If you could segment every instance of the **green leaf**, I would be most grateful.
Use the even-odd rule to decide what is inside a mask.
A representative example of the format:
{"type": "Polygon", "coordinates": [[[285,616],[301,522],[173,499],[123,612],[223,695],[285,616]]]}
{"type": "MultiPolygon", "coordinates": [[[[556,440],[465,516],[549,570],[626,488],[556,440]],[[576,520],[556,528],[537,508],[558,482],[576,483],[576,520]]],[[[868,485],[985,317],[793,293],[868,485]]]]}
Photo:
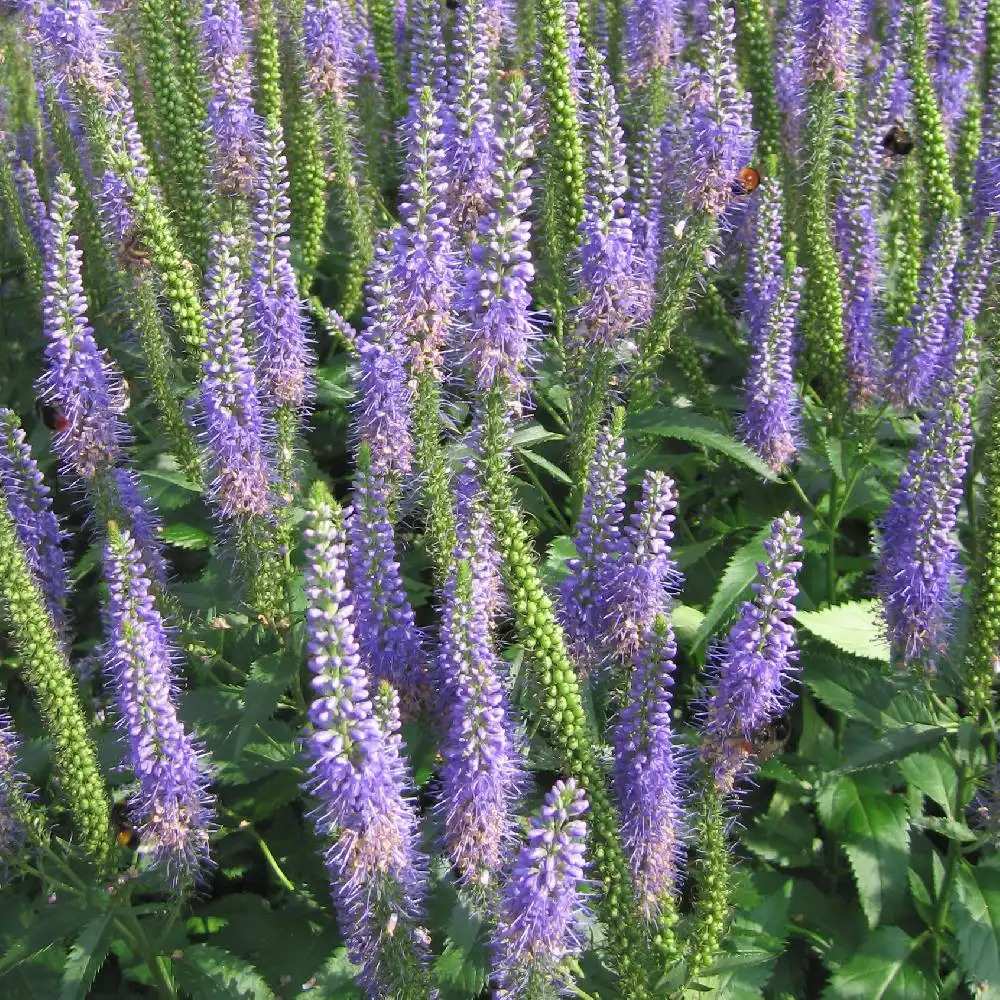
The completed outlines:
{"type": "Polygon", "coordinates": [[[776,474],[751,449],[731,436],[721,424],[714,420],[685,409],[652,408],[644,411],[628,421],[626,431],[632,436],[654,435],[675,439],[702,446],[719,452],[750,469],[768,481],[776,481],[776,474]]]}
{"type": "Polygon", "coordinates": [[[697,609],[687,605],[675,604],[671,611],[671,622],[677,636],[685,646],[692,644],[705,617],[704,613],[697,609]]]}
{"type": "Polygon", "coordinates": [[[893,730],[854,751],[848,755],[843,765],[837,769],[837,773],[845,774],[904,759],[920,750],[924,750],[936,746],[947,734],[948,730],[944,727],[919,724],[915,724],[893,730]]]}
{"type": "Polygon", "coordinates": [[[547,459],[533,451],[527,448],[518,448],[517,453],[520,458],[526,459],[544,470],[555,479],[568,485],[572,485],[572,479],[563,470],[547,459]]]}
{"type": "Polygon", "coordinates": [[[177,981],[195,1000],[274,1000],[274,994],[254,967],[244,959],[222,949],[207,944],[196,944],[184,949],[174,968],[177,981]]]}
{"type": "Polygon", "coordinates": [[[869,935],[855,954],[835,972],[823,995],[823,1000],[922,1000],[935,995],[925,975],[913,961],[911,955],[912,939],[899,927],[881,927],[869,935]]]}
{"type": "Polygon", "coordinates": [[[909,785],[938,805],[950,816],[953,810],[957,786],[957,776],[954,768],[942,752],[938,751],[933,753],[915,753],[899,761],[900,771],[909,785]]]}
{"type": "Polygon", "coordinates": [[[535,444],[546,441],[554,441],[563,440],[564,435],[547,430],[536,422],[530,422],[517,430],[514,434],[512,443],[515,448],[522,448],[530,444],[535,444]]]}
{"type": "Polygon", "coordinates": [[[737,550],[730,559],[716,590],[709,608],[699,627],[692,643],[692,651],[700,648],[711,635],[716,626],[730,611],[757,575],[757,564],[764,559],[763,539],[769,534],[770,526],[764,526],[756,536],[737,550]]]}
{"type": "Polygon", "coordinates": [[[273,713],[281,696],[294,678],[298,665],[295,657],[276,653],[265,655],[254,662],[243,696],[243,710],[238,724],[233,753],[234,760],[238,759],[257,725],[269,718],[273,713]]]}
{"type": "Polygon", "coordinates": [[[963,970],[970,983],[987,982],[992,992],[985,995],[992,997],[1000,996],[1000,864],[996,856],[973,867],[963,860],[960,864],[952,894],[958,952],[963,970]]]}
{"type": "Polygon", "coordinates": [[[848,777],[842,777],[821,791],[818,800],[819,814],[826,828],[840,839],[856,880],[860,901],[871,928],[877,926],[883,914],[892,910],[900,904],[906,893],[909,846],[908,815],[906,805],[902,798],[848,777]]]}
{"type": "Polygon", "coordinates": [[[59,1000],[85,1000],[94,981],[110,950],[110,930],[113,918],[112,910],[106,910],[86,923],[70,949],[63,974],[59,996],[59,1000]]]}
{"type": "Polygon", "coordinates": [[[362,992],[355,982],[356,975],[360,970],[350,962],[344,947],[340,947],[324,964],[323,968],[312,979],[308,985],[298,996],[298,1000],[316,1000],[323,997],[335,997],[339,1000],[351,1000],[362,997],[362,992]]]}
{"type": "Polygon", "coordinates": [[[176,547],[189,550],[202,550],[207,548],[211,545],[213,538],[212,533],[194,525],[181,523],[165,525],[162,534],[163,540],[169,544],[176,547]]]}
{"type": "Polygon", "coordinates": [[[886,663],[890,663],[889,646],[884,637],[882,625],[878,619],[878,604],[874,601],[855,601],[812,612],[798,611],[794,617],[801,626],[814,635],[853,655],[886,663]]]}

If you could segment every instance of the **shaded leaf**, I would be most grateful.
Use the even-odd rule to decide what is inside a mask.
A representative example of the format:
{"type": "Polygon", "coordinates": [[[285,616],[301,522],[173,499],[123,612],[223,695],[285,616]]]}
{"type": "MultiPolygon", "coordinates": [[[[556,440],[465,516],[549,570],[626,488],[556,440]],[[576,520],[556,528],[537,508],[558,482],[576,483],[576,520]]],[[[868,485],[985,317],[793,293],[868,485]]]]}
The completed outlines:
{"type": "Polygon", "coordinates": [[[878,618],[878,606],[876,601],[855,601],[811,612],[799,611],[795,614],[796,621],[809,632],[846,652],[859,657],[886,663],[890,663],[889,646],[884,636],[882,625],[878,618]]]}
{"type": "Polygon", "coordinates": [[[195,1000],[274,1000],[274,994],[254,967],[244,959],[222,949],[207,944],[195,944],[184,949],[174,968],[177,981],[195,1000]]]}
{"type": "Polygon", "coordinates": [[[110,930],[113,918],[112,910],[106,910],[86,923],[75,940],[69,952],[63,974],[58,1000],[85,1000],[94,981],[110,950],[110,930]]]}
{"type": "Polygon", "coordinates": [[[527,448],[519,448],[517,451],[518,456],[529,461],[545,471],[555,479],[568,485],[572,485],[572,480],[569,475],[556,465],[547,459],[533,451],[527,448]]]}
{"type": "Polygon", "coordinates": [[[924,750],[937,745],[947,734],[948,730],[943,727],[915,724],[893,730],[850,753],[842,766],[838,769],[838,773],[849,773],[904,759],[920,750],[924,750]]]}
{"type": "Polygon", "coordinates": [[[243,710],[238,724],[233,753],[234,760],[238,759],[257,725],[272,715],[281,696],[294,678],[298,665],[294,657],[278,654],[267,654],[254,662],[243,696],[243,710]]]}
{"type": "Polygon", "coordinates": [[[869,935],[855,954],[835,972],[829,984],[822,994],[824,1000],[924,1000],[935,994],[925,975],[912,960],[911,951],[912,939],[899,927],[881,927],[869,935]]]}
{"type": "Polygon", "coordinates": [[[214,540],[211,532],[193,525],[181,523],[165,525],[162,534],[163,540],[170,545],[189,550],[202,550],[208,548],[214,540]]]}
{"type": "Polygon", "coordinates": [[[989,996],[1000,996],[1000,865],[995,857],[974,867],[963,860],[960,864],[952,894],[958,951],[964,973],[970,983],[986,982],[993,989],[989,996]]]}

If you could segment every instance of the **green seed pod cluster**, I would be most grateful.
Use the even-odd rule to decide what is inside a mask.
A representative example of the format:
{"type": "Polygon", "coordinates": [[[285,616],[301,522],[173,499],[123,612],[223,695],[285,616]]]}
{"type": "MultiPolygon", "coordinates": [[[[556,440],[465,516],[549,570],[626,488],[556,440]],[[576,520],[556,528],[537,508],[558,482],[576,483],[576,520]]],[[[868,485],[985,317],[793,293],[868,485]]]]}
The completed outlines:
{"type": "Polygon", "coordinates": [[[701,790],[699,801],[698,851],[694,874],[697,894],[694,909],[694,926],[688,946],[688,976],[691,981],[716,960],[726,932],[731,913],[731,857],[726,838],[727,814],[722,796],[709,775],[701,790]]]}
{"type": "Polygon", "coordinates": [[[754,126],[758,133],[757,151],[760,159],[779,155],[781,151],[780,119],[775,88],[773,46],[771,36],[769,12],[761,0],[740,0],[737,7],[739,33],[745,60],[748,89],[752,93],[754,126]]]}
{"type": "Polygon", "coordinates": [[[257,26],[255,36],[255,53],[256,111],[267,122],[273,124],[279,123],[281,119],[281,75],[278,24],[273,0],[258,0],[257,9],[257,26]]]}

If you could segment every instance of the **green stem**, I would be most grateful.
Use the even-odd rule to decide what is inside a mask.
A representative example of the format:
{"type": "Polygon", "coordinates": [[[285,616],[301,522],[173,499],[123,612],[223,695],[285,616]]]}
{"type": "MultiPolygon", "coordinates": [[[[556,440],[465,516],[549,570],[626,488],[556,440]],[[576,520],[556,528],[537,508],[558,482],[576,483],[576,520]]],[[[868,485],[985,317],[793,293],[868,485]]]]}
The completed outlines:
{"type": "Polygon", "coordinates": [[[840,483],[839,477],[834,473],[829,494],[828,542],[827,565],[827,600],[832,606],[835,602],[837,575],[836,564],[836,553],[837,531],[839,525],[840,503],[839,497],[840,483]]]}

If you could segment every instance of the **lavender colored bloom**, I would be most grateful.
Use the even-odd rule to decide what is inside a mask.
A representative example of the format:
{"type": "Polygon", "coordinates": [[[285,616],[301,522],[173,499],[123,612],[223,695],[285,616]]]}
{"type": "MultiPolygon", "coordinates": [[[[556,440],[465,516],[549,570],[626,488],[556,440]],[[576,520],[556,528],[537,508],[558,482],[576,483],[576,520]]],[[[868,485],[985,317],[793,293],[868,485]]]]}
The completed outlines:
{"type": "Polygon", "coordinates": [[[675,0],[637,0],[626,8],[626,55],[630,81],[636,85],[648,84],[652,76],[666,70],[678,56],[683,45],[683,34],[679,25],[675,0]]]}
{"type": "Polygon", "coordinates": [[[317,97],[330,98],[338,107],[346,107],[349,92],[354,83],[354,57],[347,16],[339,0],[308,0],[304,6],[303,21],[303,44],[308,81],[317,97]]]}
{"type": "Polygon", "coordinates": [[[745,301],[749,331],[750,356],[745,388],[745,411],[740,420],[740,432],[745,441],[775,472],[787,465],[796,454],[799,425],[799,403],[793,379],[794,339],[800,280],[799,269],[787,276],[781,254],[782,238],[782,193],[778,180],[769,178],[762,184],[759,195],[755,245],[746,274],[745,301]]]}
{"type": "Polygon", "coordinates": [[[881,275],[881,238],[877,218],[880,206],[879,182],[883,171],[884,153],[880,142],[892,120],[888,116],[896,64],[884,59],[872,83],[872,92],[858,121],[850,157],[839,191],[835,220],[836,242],[839,253],[844,294],[844,337],[850,399],[856,408],[861,408],[877,394],[882,378],[880,356],[875,343],[881,275]]]}
{"type": "MultiPolygon", "coordinates": [[[[420,117],[421,92],[425,87],[429,89],[437,101],[448,93],[447,82],[447,61],[444,42],[445,36],[442,23],[442,7],[436,0],[412,0],[411,17],[412,45],[409,68],[409,117],[411,123],[420,117]]],[[[398,46],[398,52],[403,52],[406,46],[405,41],[398,46]]]]}
{"type": "Polygon", "coordinates": [[[664,141],[660,132],[666,133],[666,129],[658,129],[648,120],[640,124],[636,142],[636,165],[632,175],[632,189],[629,206],[632,235],[632,249],[637,283],[636,288],[637,301],[636,320],[639,325],[648,323],[652,316],[656,293],[662,242],[663,217],[663,193],[668,184],[662,152],[664,141]]]}
{"type": "Polygon", "coordinates": [[[925,402],[936,370],[953,301],[951,293],[952,280],[962,241],[961,224],[954,215],[947,213],[941,217],[931,248],[923,265],[918,296],[906,324],[897,333],[891,356],[888,388],[892,400],[901,407],[912,408],[925,402]]]}
{"type": "Polygon", "coordinates": [[[256,340],[258,356],[257,377],[259,395],[271,406],[301,407],[306,400],[310,385],[305,313],[290,255],[288,176],[280,127],[268,124],[265,129],[260,157],[252,231],[253,247],[248,295],[250,326],[256,340]]]}
{"type": "Polygon", "coordinates": [[[532,319],[530,285],[535,273],[530,250],[531,169],[527,164],[534,152],[533,128],[529,118],[531,91],[526,84],[499,108],[500,131],[493,138],[495,165],[487,214],[479,219],[477,241],[472,247],[459,304],[469,318],[467,343],[477,388],[486,392],[501,378],[518,394],[526,388],[522,371],[536,333],[532,319]]]}
{"type": "Polygon", "coordinates": [[[944,647],[957,597],[954,587],[959,574],[956,526],[972,440],[971,409],[976,386],[977,362],[975,324],[994,251],[981,235],[971,243],[953,282],[956,308],[935,370],[931,405],[882,523],[882,541],[877,584],[893,652],[905,664],[931,666],[944,647]]]}
{"type": "Polygon", "coordinates": [[[377,680],[386,679],[405,696],[412,697],[418,694],[425,681],[425,661],[421,634],[416,626],[412,607],[404,589],[396,548],[395,534],[389,512],[389,484],[370,465],[367,454],[363,450],[359,458],[353,497],[353,515],[349,518],[348,531],[351,545],[350,582],[354,594],[357,635],[363,665],[370,677],[377,680]]]}
{"type": "MultiPolygon", "coordinates": [[[[456,559],[468,561],[472,578],[473,600],[490,629],[503,602],[504,592],[501,574],[501,559],[487,506],[476,471],[478,458],[470,458],[456,477],[456,529],[458,544],[456,559]]],[[[473,442],[473,451],[478,452],[478,444],[473,442]]]]}
{"type": "Polygon", "coordinates": [[[22,848],[27,834],[24,812],[25,801],[29,796],[26,781],[18,766],[17,755],[21,743],[13,727],[0,697],[0,876],[5,874],[8,860],[22,848]]]}
{"type": "Polygon", "coordinates": [[[753,586],[755,599],[743,602],[739,616],[725,640],[712,653],[714,684],[707,701],[702,727],[709,744],[716,754],[716,777],[721,787],[729,788],[745,761],[745,751],[731,751],[726,742],[736,733],[747,739],[783,711],[789,703],[788,682],[798,655],[794,627],[790,624],[797,590],[795,579],[802,563],[796,558],[802,552],[800,518],[787,513],[772,522],[770,536],[763,544],[768,561],[758,563],[758,580],[753,586]]]}
{"type": "Polygon", "coordinates": [[[734,13],[719,0],[713,0],[709,10],[709,25],[704,40],[704,67],[688,66],[682,77],[682,101],[686,110],[684,129],[688,144],[686,197],[692,209],[722,216],[732,199],[738,173],[750,160],[756,135],[750,126],[751,110],[750,99],[740,90],[735,58],[734,13]]]}
{"type": "Polygon", "coordinates": [[[354,427],[359,446],[368,446],[373,474],[391,479],[405,475],[411,468],[413,453],[410,419],[413,406],[412,389],[404,363],[405,349],[399,319],[402,311],[397,292],[391,281],[393,262],[391,250],[384,241],[376,247],[367,290],[367,312],[362,329],[354,339],[359,359],[354,379],[358,391],[354,414],[354,427]]]}
{"type": "Polygon", "coordinates": [[[155,508],[141,491],[138,477],[134,470],[126,468],[115,468],[97,484],[99,492],[107,490],[107,506],[117,518],[124,522],[137,547],[139,554],[153,582],[162,587],[167,584],[168,568],[161,541],[162,523],[155,508]]]}
{"type": "Polygon", "coordinates": [[[61,544],[66,536],[54,511],[50,491],[38,467],[16,415],[10,410],[0,408],[0,486],[6,494],[8,508],[28,563],[44,595],[47,607],[58,630],[63,633],[67,626],[65,605],[70,586],[66,556],[61,544]]]}
{"type": "Polygon", "coordinates": [[[345,533],[340,511],[326,498],[316,505],[304,534],[306,543],[307,653],[315,696],[309,711],[310,790],[321,803],[314,816],[320,834],[332,844],[325,853],[334,899],[351,959],[364,967],[361,980],[370,997],[389,995],[393,984],[385,975],[403,971],[407,960],[419,968],[424,955],[426,932],[417,926],[425,878],[418,849],[417,815],[410,797],[410,784],[399,749],[398,714],[394,702],[377,717],[354,633],[352,596],[346,584],[345,533]]]}
{"type": "Polygon", "coordinates": [[[448,178],[440,102],[426,86],[414,98],[405,128],[406,158],[406,180],[401,188],[400,214],[404,224],[393,231],[394,263],[391,279],[400,310],[399,323],[407,337],[413,370],[417,372],[427,369],[439,374],[443,364],[442,352],[447,342],[453,319],[451,310],[456,288],[454,234],[446,199],[448,178]]]}
{"type": "Polygon", "coordinates": [[[236,250],[236,241],[230,232],[224,231],[214,235],[206,281],[204,318],[205,343],[200,396],[204,432],[210,466],[214,477],[211,487],[213,498],[224,518],[228,519],[267,514],[270,506],[270,469],[265,450],[270,431],[262,415],[254,375],[243,334],[244,315],[239,283],[240,265],[236,250]]]}
{"type": "Polygon", "coordinates": [[[606,69],[591,49],[591,57],[588,61],[589,76],[583,104],[583,118],[589,165],[584,203],[584,216],[580,226],[581,239],[579,280],[582,302],[576,313],[574,339],[576,349],[586,355],[615,346],[634,326],[642,310],[637,262],[634,256],[631,221],[623,200],[628,187],[623,134],[613,87],[606,69]]]}
{"type": "Polygon", "coordinates": [[[458,229],[473,229],[478,218],[487,210],[492,188],[491,179],[495,169],[496,137],[489,86],[491,68],[488,34],[483,31],[481,22],[484,12],[484,0],[471,0],[460,7],[455,28],[456,44],[453,60],[445,145],[450,181],[449,200],[458,229]]]}
{"type": "Polygon", "coordinates": [[[257,123],[253,105],[249,48],[246,27],[238,0],[205,0],[201,28],[206,72],[210,82],[211,94],[208,109],[208,123],[214,146],[214,156],[219,185],[225,193],[246,195],[251,192],[254,181],[254,151],[257,123]]]}
{"type": "Polygon", "coordinates": [[[569,979],[565,963],[582,949],[581,937],[587,916],[581,884],[584,880],[586,825],[581,817],[588,807],[584,791],[571,779],[556,782],[538,813],[531,818],[527,839],[516,859],[510,879],[503,892],[494,945],[496,974],[501,996],[521,995],[532,997],[544,995],[554,987],[558,988],[569,979]]]}
{"type": "Polygon", "coordinates": [[[207,790],[207,775],[200,752],[190,734],[186,732],[177,715],[175,653],[151,591],[148,572],[133,538],[111,521],[105,555],[105,570],[108,589],[106,608],[109,638],[103,655],[115,695],[123,729],[128,737],[130,765],[137,775],[139,789],[130,803],[130,810],[144,842],[152,847],[154,860],[163,865],[170,876],[181,881],[197,875],[208,859],[208,830],[212,817],[212,799],[207,790]]]}
{"type": "Polygon", "coordinates": [[[623,844],[629,857],[640,905],[646,918],[654,920],[666,896],[676,890],[684,852],[685,820],[677,751],[671,724],[671,694],[675,666],[676,646],[669,620],[659,615],[636,651],[626,704],[614,729],[614,787],[621,807],[623,844]]]}
{"type": "MultiPolygon", "coordinates": [[[[936,24],[934,33],[940,40],[934,59],[935,66],[934,81],[944,126],[952,143],[954,139],[954,131],[962,117],[972,88],[976,81],[976,67],[984,39],[986,0],[970,0],[958,9],[958,15],[954,24],[936,24]]],[[[933,12],[939,18],[944,12],[941,5],[934,5],[933,12]]]]}
{"type": "Polygon", "coordinates": [[[511,808],[520,777],[500,663],[491,643],[490,620],[483,607],[482,593],[490,581],[473,578],[473,564],[463,558],[457,563],[446,590],[437,668],[440,705],[447,727],[442,749],[441,796],[446,851],[461,881],[475,892],[482,893],[500,871],[513,834],[514,817],[511,808]]]}
{"type": "Polygon", "coordinates": [[[116,244],[125,244],[135,234],[135,222],[132,206],[132,196],[125,176],[145,180],[149,175],[149,163],[135,117],[134,109],[128,92],[121,88],[107,104],[108,115],[113,115],[119,124],[109,138],[110,153],[109,160],[113,169],[106,169],[101,179],[99,204],[104,227],[116,244]]]}
{"type": "Polygon", "coordinates": [[[994,74],[995,78],[991,81],[983,118],[982,139],[976,167],[974,194],[976,215],[981,218],[991,215],[1000,215],[1000,70],[994,74]]]}
{"type": "Polygon", "coordinates": [[[560,583],[561,619],[568,640],[581,657],[592,660],[603,655],[606,619],[611,608],[606,584],[611,572],[611,564],[621,553],[623,546],[621,528],[624,516],[625,468],[624,442],[619,432],[606,426],[599,433],[594,456],[589,467],[587,485],[576,527],[574,539],[577,555],[566,563],[570,574],[560,583]]]}
{"type": "Polygon", "coordinates": [[[829,81],[835,89],[842,91],[847,88],[855,68],[856,56],[855,47],[860,21],[858,0],[802,0],[802,32],[805,60],[805,84],[829,81]]]}
{"type": "Polygon", "coordinates": [[[45,206],[40,194],[35,173],[31,166],[25,160],[21,160],[13,166],[13,174],[25,220],[40,250],[44,248],[46,240],[47,216],[45,206]]]}
{"type": "Polygon", "coordinates": [[[99,9],[87,0],[39,0],[25,6],[30,20],[42,42],[44,54],[50,65],[50,71],[56,83],[65,82],[71,86],[80,84],[90,87],[101,97],[106,97],[120,80],[117,69],[107,55],[108,30],[102,23],[99,9]]]}
{"type": "Polygon", "coordinates": [[[70,179],[64,174],[57,176],[51,201],[44,260],[43,328],[46,340],[45,356],[48,368],[38,383],[40,399],[55,409],[59,421],[54,443],[67,471],[90,481],[103,469],[114,465],[120,457],[122,444],[127,438],[126,426],[120,417],[127,405],[120,383],[103,353],[98,348],[87,320],[87,305],[81,277],[82,256],[71,228],[77,205],[70,179]]]}
{"type": "Polygon", "coordinates": [[[575,100],[579,100],[584,59],[584,49],[581,37],[580,26],[580,5],[579,0],[564,0],[563,6],[566,24],[568,70],[570,90],[575,100]]]}
{"type": "Polygon", "coordinates": [[[804,49],[802,35],[802,0],[788,0],[776,29],[775,46],[775,95],[778,108],[782,115],[782,137],[785,150],[790,152],[800,150],[801,129],[804,107],[804,49]]]}

